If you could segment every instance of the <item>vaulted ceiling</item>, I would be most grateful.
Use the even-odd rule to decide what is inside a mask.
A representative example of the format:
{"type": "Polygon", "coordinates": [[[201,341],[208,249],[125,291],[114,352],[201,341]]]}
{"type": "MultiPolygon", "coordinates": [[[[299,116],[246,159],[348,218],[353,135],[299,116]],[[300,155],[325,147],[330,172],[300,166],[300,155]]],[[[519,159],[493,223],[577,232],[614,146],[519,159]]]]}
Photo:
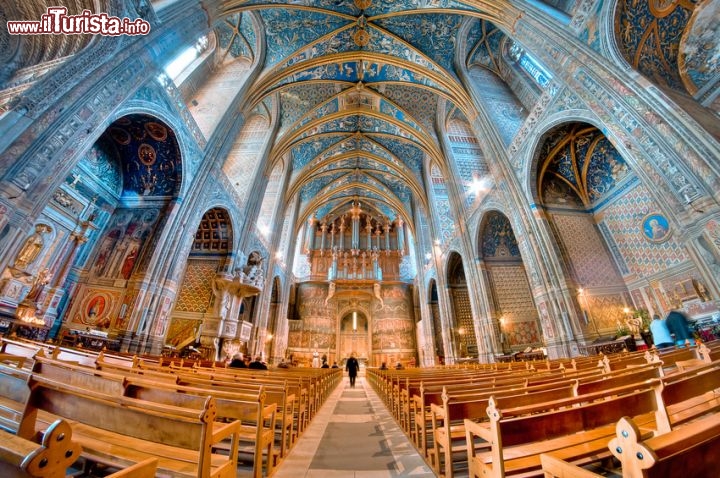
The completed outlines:
{"type": "Polygon", "coordinates": [[[414,207],[421,205],[427,210],[428,169],[433,162],[445,170],[443,149],[438,138],[438,126],[451,116],[472,117],[471,101],[456,70],[456,61],[483,66],[496,71],[502,35],[496,25],[507,25],[513,21],[503,9],[488,10],[473,7],[481,3],[446,0],[406,0],[389,2],[377,0],[293,0],[226,2],[225,23],[215,30],[221,47],[251,55],[257,28],[264,28],[266,45],[263,70],[253,86],[252,105],[276,103],[280,124],[270,158],[292,168],[285,200],[290,201],[298,194],[301,200],[301,221],[313,213],[318,219],[344,210],[357,198],[376,213],[392,219],[399,215],[411,219],[414,207]],[[257,15],[254,22],[247,20],[250,15],[257,15]],[[463,57],[456,59],[458,49],[463,57]]]}

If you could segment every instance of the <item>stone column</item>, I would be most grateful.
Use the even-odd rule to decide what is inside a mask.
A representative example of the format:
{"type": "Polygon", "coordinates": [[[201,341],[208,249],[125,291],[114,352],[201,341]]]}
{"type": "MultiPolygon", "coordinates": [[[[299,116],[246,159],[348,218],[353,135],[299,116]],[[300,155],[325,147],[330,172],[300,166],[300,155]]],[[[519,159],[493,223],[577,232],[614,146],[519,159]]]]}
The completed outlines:
{"type": "Polygon", "coordinates": [[[50,327],[57,317],[57,308],[66,292],[64,287],[64,283],[71,268],[80,246],[89,240],[85,235],[86,225],[79,231],[71,233],[71,240],[66,246],[61,254],[60,259],[57,263],[57,270],[54,275],[54,277],[46,291],[41,307],[42,317],[50,327]]]}

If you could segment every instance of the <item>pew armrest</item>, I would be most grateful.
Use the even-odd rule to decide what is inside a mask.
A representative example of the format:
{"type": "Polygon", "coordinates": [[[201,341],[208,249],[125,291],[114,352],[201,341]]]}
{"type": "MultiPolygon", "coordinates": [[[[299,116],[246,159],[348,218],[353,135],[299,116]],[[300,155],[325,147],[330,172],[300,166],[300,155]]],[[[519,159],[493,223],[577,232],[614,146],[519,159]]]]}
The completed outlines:
{"type": "Polygon", "coordinates": [[[228,438],[237,441],[238,436],[240,429],[240,423],[238,420],[234,420],[234,421],[226,423],[216,422],[213,423],[212,436],[212,445],[217,444],[228,438]]]}
{"type": "Polygon", "coordinates": [[[465,418],[464,422],[466,431],[468,438],[468,442],[471,438],[478,437],[485,441],[489,443],[492,443],[497,440],[492,436],[491,430],[487,422],[479,423],[465,418]]]}

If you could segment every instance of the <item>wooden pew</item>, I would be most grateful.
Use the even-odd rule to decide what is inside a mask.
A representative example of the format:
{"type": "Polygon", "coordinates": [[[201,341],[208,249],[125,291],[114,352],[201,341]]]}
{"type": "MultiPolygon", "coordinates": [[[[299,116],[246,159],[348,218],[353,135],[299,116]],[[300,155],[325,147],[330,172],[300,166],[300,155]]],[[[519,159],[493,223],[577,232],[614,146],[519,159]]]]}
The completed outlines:
{"type": "MultiPolygon", "coordinates": [[[[25,439],[13,434],[0,430],[0,475],[4,478],[66,478],[68,469],[81,455],[81,449],[80,445],[72,441],[72,430],[69,424],[63,420],[56,420],[45,432],[40,434],[37,441],[25,439]]],[[[155,478],[157,466],[157,458],[151,458],[144,461],[105,476],[105,478],[155,478]]]]}
{"type": "Polygon", "coordinates": [[[676,360],[675,364],[679,372],[682,372],[694,368],[700,367],[713,362],[713,357],[717,360],[717,351],[710,348],[707,344],[702,343],[694,350],[696,357],[683,360],[676,360]]]}
{"type": "Polygon", "coordinates": [[[720,363],[711,363],[711,364],[663,379],[662,399],[669,421],[662,431],[666,431],[693,420],[703,415],[720,412],[720,400],[717,395],[716,390],[720,389],[720,363]]]}
{"type": "Polygon", "coordinates": [[[24,368],[27,358],[7,353],[0,353],[0,363],[14,367],[20,369],[24,368]]]}
{"type": "Polygon", "coordinates": [[[465,419],[467,444],[474,444],[481,440],[489,444],[490,450],[480,447],[468,446],[468,457],[470,477],[501,477],[512,475],[539,473],[541,467],[540,454],[552,452],[557,457],[567,461],[576,461],[581,464],[585,461],[595,461],[608,454],[607,445],[615,430],[615,423],[625,414],[641,418],[642,425],[654,428],[656,422],[661,422],[665,413],[661,402],[659,381],[655,380],[648,383],[648,388],[590,403],[541,413],[505,418],[493,398],[488,408],[490,427],[465,419]]]}
{"type": "Polygon", "coordinates": [[[236,383],[220,382],[198,377],[183,375],[178,378],[178,384],[202,389],[211,394],[215,391],[238,392],[246,392],[257,393],[260,388],[265,394],[265,405],[275,404],[276,408],[276,426],[280,434],[279,438],[280,458],[286,457],[295,441],[295,418],[300,409],[296,409],[295,395],[289,392],[290,389],[286,382],[282,386],[273,383],[262,385],[255,384],[247,385],[236,383]]]}
{"type": "Polygon", "coordinates": [[[58,382],[44,377],[35,376],[30,380],[31,394],[17,435],[29,439],[45,427],[37,418],[40,411],[44,411],[67,420],[71,424],[74,439],[83,447],[82,456],[90,461],[121,468],[153,458],[158,458],[158,469],[164,475],[176,477],[220,478],[236,476],[239,422],[221,423],[215,421],[217,411],[214,399],[208,396],[201,409],[165,405],[131,398],[113,396],[58,382]],[[228,456],[214,453],[213,449],[226,439],[230,440],[231,450],[228,456]]]}
{"type": "Polygon", "coordinates": [[[297,377],[290,377],[294,380],[276,374],[263,376],[252,371],[247,371],[232,369],[175,367],[171,365],[163,367],[153,366],[136,367],[126,363],[108,363],[101,356],[96,363],[98,369],[128,376],[134,376],[163,381],[164,383],[206,388],[210,391],[220,390],[256,393],[262,388],[266,395],[266,404],[276,403],[277,409],[277,418],[276,422],[280,436],[278,441],[281,457],[285,457],[296,440],[302,423],[308,420],[306,403],[298,398],[307,394],[297,377]]]}
{"type": "Polygon", "coordinates": [[[285,456],[309,421],[310,384],[301,377],[284,374],[275,374],[275,376],[261,375],[248,371],[244,373],[235,373],[230,369],[226,372],[213,373],[181,374],[178,379],[179,384],[214,388],[226,387],[248,389],[263,386],[267,394],[268,403],[276,403],[278,411],[278,425],[283,436],[280,446],[281,450],[281,456],[285,456]]]}
{"type": "MultiPolygon", "coordinates": [[[[465,417],[475,421],[482,421],[486,419],[485,409],[488,404],[488,399],[492,394],[502,404],[502,408],[513,407],[513,415],[524,413],[537,413],[562,406],[574,406],[589,400],[595,400],[605,397],[607,393],[627,393],[635,388],[633,383],[643,387],[647,380],[659,378],[660,364],[647,364],[638,369],[623,369],[605,374],[605,380],[595,380],[597,373],[579,374],[580,379],[555,380],[555,383],[546,383],[540,380],[543,385],[521,388],[498,388],[482,390],[465,390],[448,387],[446,391],[447,399],[440,399],[437,392],[431,392],[421,399],[428,408],[432,408],[432,413],[425,416],[417,411],[415,418],[416,434],[420,443],[418,447],[430,461],[438,473],[443,466],[452,469],[452,455],[464,450],[466,437],[462,422],[465,417]],[[427,446],[427,435],[433,436],[432,454],[427,446]],[[448,427],[444,417],[451,417],[452,426],[448,427]],[[471,407],[480,414],[469,415],[471,407]],[[426,424],[434,418],[436,421],[431,427],[426,424]],[[474,401],[481,401],[477,404],[462,403],[474,401]],[[441,423],[443,427],[438,430],[437,423],[441,423]],[[454,411],[447,408],[459,407],[454,411]],[[556,403],[554,407],[546,402],[556,403]]],[[[416,397],[416,409],[420,409],[420,399],[416,397]]]]}
{"type": "Polygon", "coordinates": [[[338,369],[295,369],[263,371],[240,369],[228,369],[226,370],[215,370],[212,374],[202,370],[198,370],[197,376],[204,376],[214,381],[248,384],[253,383],[266,385],[272,383],[279,385],[284,385],[288,387],[288,394],[294,395],[297,403],[297,415],[294,427],[298,435],[303,432],[319,407],[327,393],[323,389],[326,385],[322,382],[321,377],[330,377],[330,382],[336,384],[342,376],[342,372],[338,369]]]}
{"type": "Polygon", "coordinates": [[[552,402],[573,397],[574,382],[567,381],[554,388],[543,386],[538,388],[528,389],[489,390],[482,393],[473,393],[467,394],[459,393],[451,394],[445,391],[442,397],[442,405],[431,404],[431,409],[433,440],[433,450],[430,456],[430,461],[438,475],[443,471],[446,478],[451,478],[454,474],[453,465],[455,461],[452,455],[460,453],[466,458],[468,445],[466,431],[464,425],[466,420],[478,421],[487,419],[487,410],[492,397],[517,407],[527,406],[532,404],[552,402]]]}
{"type": "MultiPolygon", "coordinates": [[[[720,444],[720,414],[713,414],[681,428],[643,440],[641,430],[631,418],[624,417],[619,420],[616,427],[616,436],[610,442],[608,447],[615,457],[620,460],[623,478],[675,477],[684,476],[695,478],[716,478],[720,467],[720,454],[716,452],[720,444]]],[[[542,467],[546,478],[558,477],[597,478],[604,476],[580,467],[549,453],[541,456],[542,467]]]]}
{"type": "Polygon", "coordinates": [[[171,387],[167,385],[150,383],[137,378],[130,378],[125,381],[125,396],[155,403],[195,408],[199,408],[210,393],[214,399],[218,418],[240,422],[238,451],[253,456],[253,478],[261,478],[263,470],[263,454],[266,458],[265,465],[266,476],[272,475],[277,456],[273,445],[274,439],[276,412],[276,404],[265,404],[266,395],[262,388],[254,394],[243,394],[236,391],[211,390],[176,385],[171,387]],[[242,447],[242,442],[249,445],[242,447]]]}
{"type": "Polygon", "coordinates": [[[477,384],[474,389],[467,386],[445,385],[438,388],[438,385],[433,385],[426,388],[423,383],[418,395],[413,396],[411,411],[414,416],[413,422],[414,432],[411,434],[418,448],[424,456],[429,457],[428,436],[433,437],[432,417],[433,419],[432,405],[443,405],[443,396],[460,397],[464,400],[481,399],[486,399],[493,394],[504,395],[530,394],[550,389],[567,388],[567,394],[571,395],[573,386],[575,382],[571,380],[557,380],[553,383],[548,383],[532,386],[524,386],[525,380],[521,382],[511,385],[494,386],[486,384],[477,384]]]}
{"type": "Polygon", "coordinates": [[[717,447],[720,443],[720,414],[715,414],[665,434],[650,438],[641,443],[642,438],[638,427],[632,419],[625,417],[618,422],[616,437],[610,442],[609,447],[613,454],[621,461],[624,477],[675,476],[704,477],[716,477],[720,466],[720,456],[717,452],[717,447]]]}
{"type": "Polygon", "coordinates": [[[578,381],[575,391],[576,396],[583,395],[613,388],[622,387],[634,383],[642,383],[648,380],[660,378],[662,374],[661,368],[661,364],[646,364],[645,366],[629,369],[624,369],[606,374],[596,380],[592,380],[578,381]]]}
{"type": "Polygon", "coordinates": [[[28,383],[31,377],[31,373],[25,370],[21,370],[0,363],[0,428],[11,433],[16,433],[20,423],[28,399],[30,394],[28,383]]]}
{"type": "Polygon", "coordinates": [[[679,362],[683,366],[693,366],[702,365],[703,361],[700,355],[697,347],[686,347],[684,348],[674,348],[666,350],[655,350],[649,353],[649,361],[662,363],[663,369],[665,375],[675,373],[682,370],[678,367],[679,362]]]}
{"type": "Polygon", "coordinates": [[[275,403],[266,403],[266,394],[262,385],[254,385],[250,388],[233,387],[221,388],[206,387],[202,388],[181,386],[173,382],[179,377],[170,373],[154,372],[151,377],[143,374],[120,375],[123,369],[119,367],[112,368],[113,373],[39,356],[35,359],[34,370],[35,377],[43,377],[88,390],[118,397],[123,396],[164,404],[195,408],[201,408],[205,399],[210,395],[216,399],[217,419],[240,420],[239,438],[241,446],[240,451],[253,457],[253,472],[255,477],[260,477],[262,473],[263,454],[268,457],[265,462],[268,477],[272,472],[276,459],[273,442],[276,408],[275,403]],[[154,373],[159,373],[164,380],[157,380],[154,373]]]}
{"type": "Polygon", "coordinates": [[[40,350],[43,349],[49,351],[51,350],[51,346],[22,340],[15,340],[2,337],[4,338],[0,338],[0,353],[4,353],[22,357],[31,358],[40,350]]]}
{"type": "Polygon", "coordinates": [[[49,426],[45,432],[39,435],[39,440],[35,441],[19,437],[0,429],[0,477],[21,476],[15,470],[20,470],[31,477],[46,478],[64,478],[68,467],[80,457],[81,449],[80,445],[72,440],[72,431],[70,426],[66,421],[58,420],[49,426]]]}

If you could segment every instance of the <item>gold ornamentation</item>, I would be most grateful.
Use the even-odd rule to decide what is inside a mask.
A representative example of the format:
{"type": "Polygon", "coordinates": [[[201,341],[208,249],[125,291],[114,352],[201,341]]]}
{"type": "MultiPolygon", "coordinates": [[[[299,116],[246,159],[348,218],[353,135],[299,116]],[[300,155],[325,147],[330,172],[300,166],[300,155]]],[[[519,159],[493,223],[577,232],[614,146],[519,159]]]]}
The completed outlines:
{"type": "Polygon", "coordinates": [[[353,39],[357,46],[363,47],[368,44],[370,40],[370,35],[364,29],[360,29],[353,34],[353,39]]]}
{"type": "Polygon", "coordinates": [[[107,130],[114,141],[121,145],[128,145],[131,141],[131,137],[129,133],[125,130],[120,128],[115,127],[111,127],[107,130]]]}
{"type": "Polygon", "coordinates": [[[154,165],[156,158],[156,153],[155,149],[151,146],[145,143],[144,143],[139,146],[138,151],[138,156],[140,160],[144,165],[149,166],[154,165]]]}
{"type": "Polygon", "coordinates": [[[361,10],[366,10],[367,8],[371,6],[372,2],[371,0],[354,0],[354,2],[355,6],[361,10]]]}
{"type": "Polygon", "coordinates": [[[149,122],[144,125],[146,132],[155,140],[158,141],[166,141],[168,133],[166,128],[162,125],[156,122],[149,122]]]}
{"type": "Polygon", "coordinates": [[[49,226],[42,224],[35,225],[35,232],[30,236],[26,240],[18,254],[15,261],[15,267],[19,269],[23,269],[34,262],[38,257],[44,246],[44,241],[43,234],[51,232],[51,228],[49,226]]]}

